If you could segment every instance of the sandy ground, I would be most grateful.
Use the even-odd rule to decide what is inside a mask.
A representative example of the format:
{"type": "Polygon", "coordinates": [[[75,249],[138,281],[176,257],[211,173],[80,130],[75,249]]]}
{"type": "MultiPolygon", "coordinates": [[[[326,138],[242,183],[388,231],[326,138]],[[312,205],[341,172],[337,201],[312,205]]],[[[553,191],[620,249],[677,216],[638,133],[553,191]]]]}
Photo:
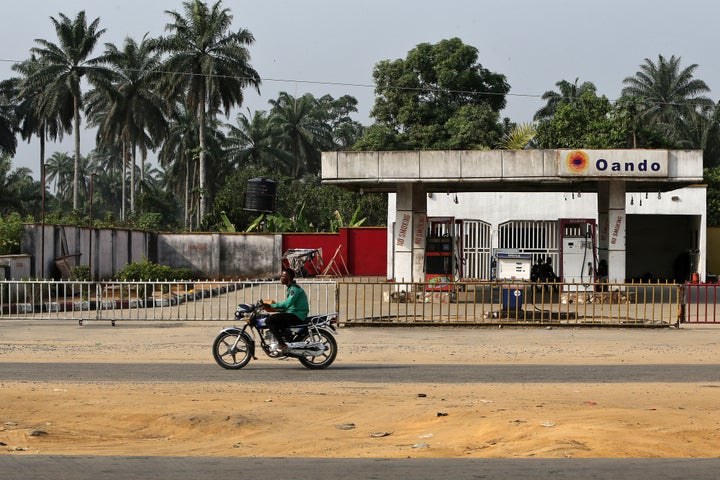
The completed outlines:
{"type": "MultiPolygon", "coordinates": [[[[406,458],[411,457],[569,457],[577,458],[662,457],[717,457],[720,453],[720,383],[550,384],[415,384],[365,383],[280,384],[269,378],[266,384],[242,385],[242,372],[228,371],[228,383],[42,383],[2,381],[3,362],[213,362],[209,346],[222,325],[213,323],[165,324],[120,323],[115,328],[98,322],[81,327],[67,323],[0,321],[0,454],[269,456],[406,458]]],[[[337,363],[578,364],[720,364],[720,326],[652,330],[559,328],[341,328],[337,363]]],[[[257,361],[272,362],[266,356],[257,361]]]]}

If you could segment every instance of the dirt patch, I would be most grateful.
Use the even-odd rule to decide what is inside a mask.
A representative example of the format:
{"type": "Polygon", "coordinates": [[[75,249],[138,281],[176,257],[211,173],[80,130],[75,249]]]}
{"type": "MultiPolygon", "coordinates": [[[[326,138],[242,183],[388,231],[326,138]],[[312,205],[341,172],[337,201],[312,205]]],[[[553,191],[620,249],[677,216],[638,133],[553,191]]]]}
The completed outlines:
{"type": "MultiPolygon", "coordinates": [[[[49,383],[3,382],[0,386],[0,452],[15,454],[273,456],[402,458],[407,457],[537,457],[608,458],[631,457],[716,457],[720,451],[720,384],[704,383],[560,384],[473,384],[291,383],[242,384],[242,372],[228,372],[228,383],[49,383]]],[[[519,364],[720,363],[718,328],[675,330],[420,329],[343,329],[339,338],[340,352],[337,363],[442,363],[519,364]]],[[[34,361],[93,362],[212,362],[209,345],[218,329],[213,325],[123,325],[113,328],[98,324],[89,326],[1,324],[0,329],[0,362],[34,361]]]]}

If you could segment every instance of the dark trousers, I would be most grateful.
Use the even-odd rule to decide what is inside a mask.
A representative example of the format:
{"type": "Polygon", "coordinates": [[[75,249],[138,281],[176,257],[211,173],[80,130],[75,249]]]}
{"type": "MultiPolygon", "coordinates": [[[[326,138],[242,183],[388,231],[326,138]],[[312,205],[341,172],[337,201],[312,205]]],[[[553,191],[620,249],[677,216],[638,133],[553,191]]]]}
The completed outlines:
{"type": "Polygon", "coordinates": [[[267,327],[273,334],[278,341],[283,343],[287,340],[286,337],[285,331],[288,327],[301,324],[302,322],[297,316],[291,313],[285,313],[281,312],[272,315],[267,318],[266,323],[267,327]]]}

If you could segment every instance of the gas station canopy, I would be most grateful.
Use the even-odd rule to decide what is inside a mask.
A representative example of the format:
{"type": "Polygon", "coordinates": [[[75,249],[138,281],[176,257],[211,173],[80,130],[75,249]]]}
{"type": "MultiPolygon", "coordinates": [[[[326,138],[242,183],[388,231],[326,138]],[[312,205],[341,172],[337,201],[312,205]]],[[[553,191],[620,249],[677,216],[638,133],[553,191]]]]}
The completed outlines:
{"type": "Polygon", "coordinates": [[[625,193],[630,192],[661,192],[703,182],[702,150],[603,150],[557,149],[549,150],[396,151],[322,152],[322,179],[324,183],[333,184],[361,192],[396,192],[396,222],[389,234],[392,245],[392,266],[388,273],[388,278],[424,281],[426,250],[425,234],[427,215],[427,194],[437,192],[596,192],[599,229],[598,258],[608,263],[608,279],[612,282],[624,282],[626,267],[626,230],[625,193]]]}
{"type": "Polygon", "coordinates": [[[400,184],[420,184],[425,192],[479,192],[526,191],[597,192],[599,183],[615,180],[625,180],[625,192],[667,191],[702,182],[702,150],[596,150],[558,149],[552,150],[393,151],[322,152],[322,178],[324,183],[336,184],[355,191],[372,192],[395,192],[400,184]]]}

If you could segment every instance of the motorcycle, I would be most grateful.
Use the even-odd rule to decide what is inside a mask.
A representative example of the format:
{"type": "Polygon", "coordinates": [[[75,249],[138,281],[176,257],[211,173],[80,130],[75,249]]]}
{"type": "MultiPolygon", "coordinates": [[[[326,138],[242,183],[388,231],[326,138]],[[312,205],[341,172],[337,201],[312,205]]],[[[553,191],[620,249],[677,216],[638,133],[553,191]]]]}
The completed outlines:
{"type": "Polygon", "coordinates": [[[334,336],[338,334],[336,327],[338,314],[332,313],[309,316],[304,323],[286,328],[287,350],[279,352],[277,340],[266,326],[266,320],[272,314],[268,312],[269,306],[261,300],[254,304],[239,304],[235,313],[235,319],[246,321],[242,327],[228,327],[223,329],[213,342],[213,357],[220,366],[227,369],[242,369],[253,359],[257,360],[256,351],[256,336],[259,340],[259,346],[266,355],[274,359],[297,358],[301,364],[310,369],[325,369],[333,363],[337,354],[337,343],[334,336]]]}

